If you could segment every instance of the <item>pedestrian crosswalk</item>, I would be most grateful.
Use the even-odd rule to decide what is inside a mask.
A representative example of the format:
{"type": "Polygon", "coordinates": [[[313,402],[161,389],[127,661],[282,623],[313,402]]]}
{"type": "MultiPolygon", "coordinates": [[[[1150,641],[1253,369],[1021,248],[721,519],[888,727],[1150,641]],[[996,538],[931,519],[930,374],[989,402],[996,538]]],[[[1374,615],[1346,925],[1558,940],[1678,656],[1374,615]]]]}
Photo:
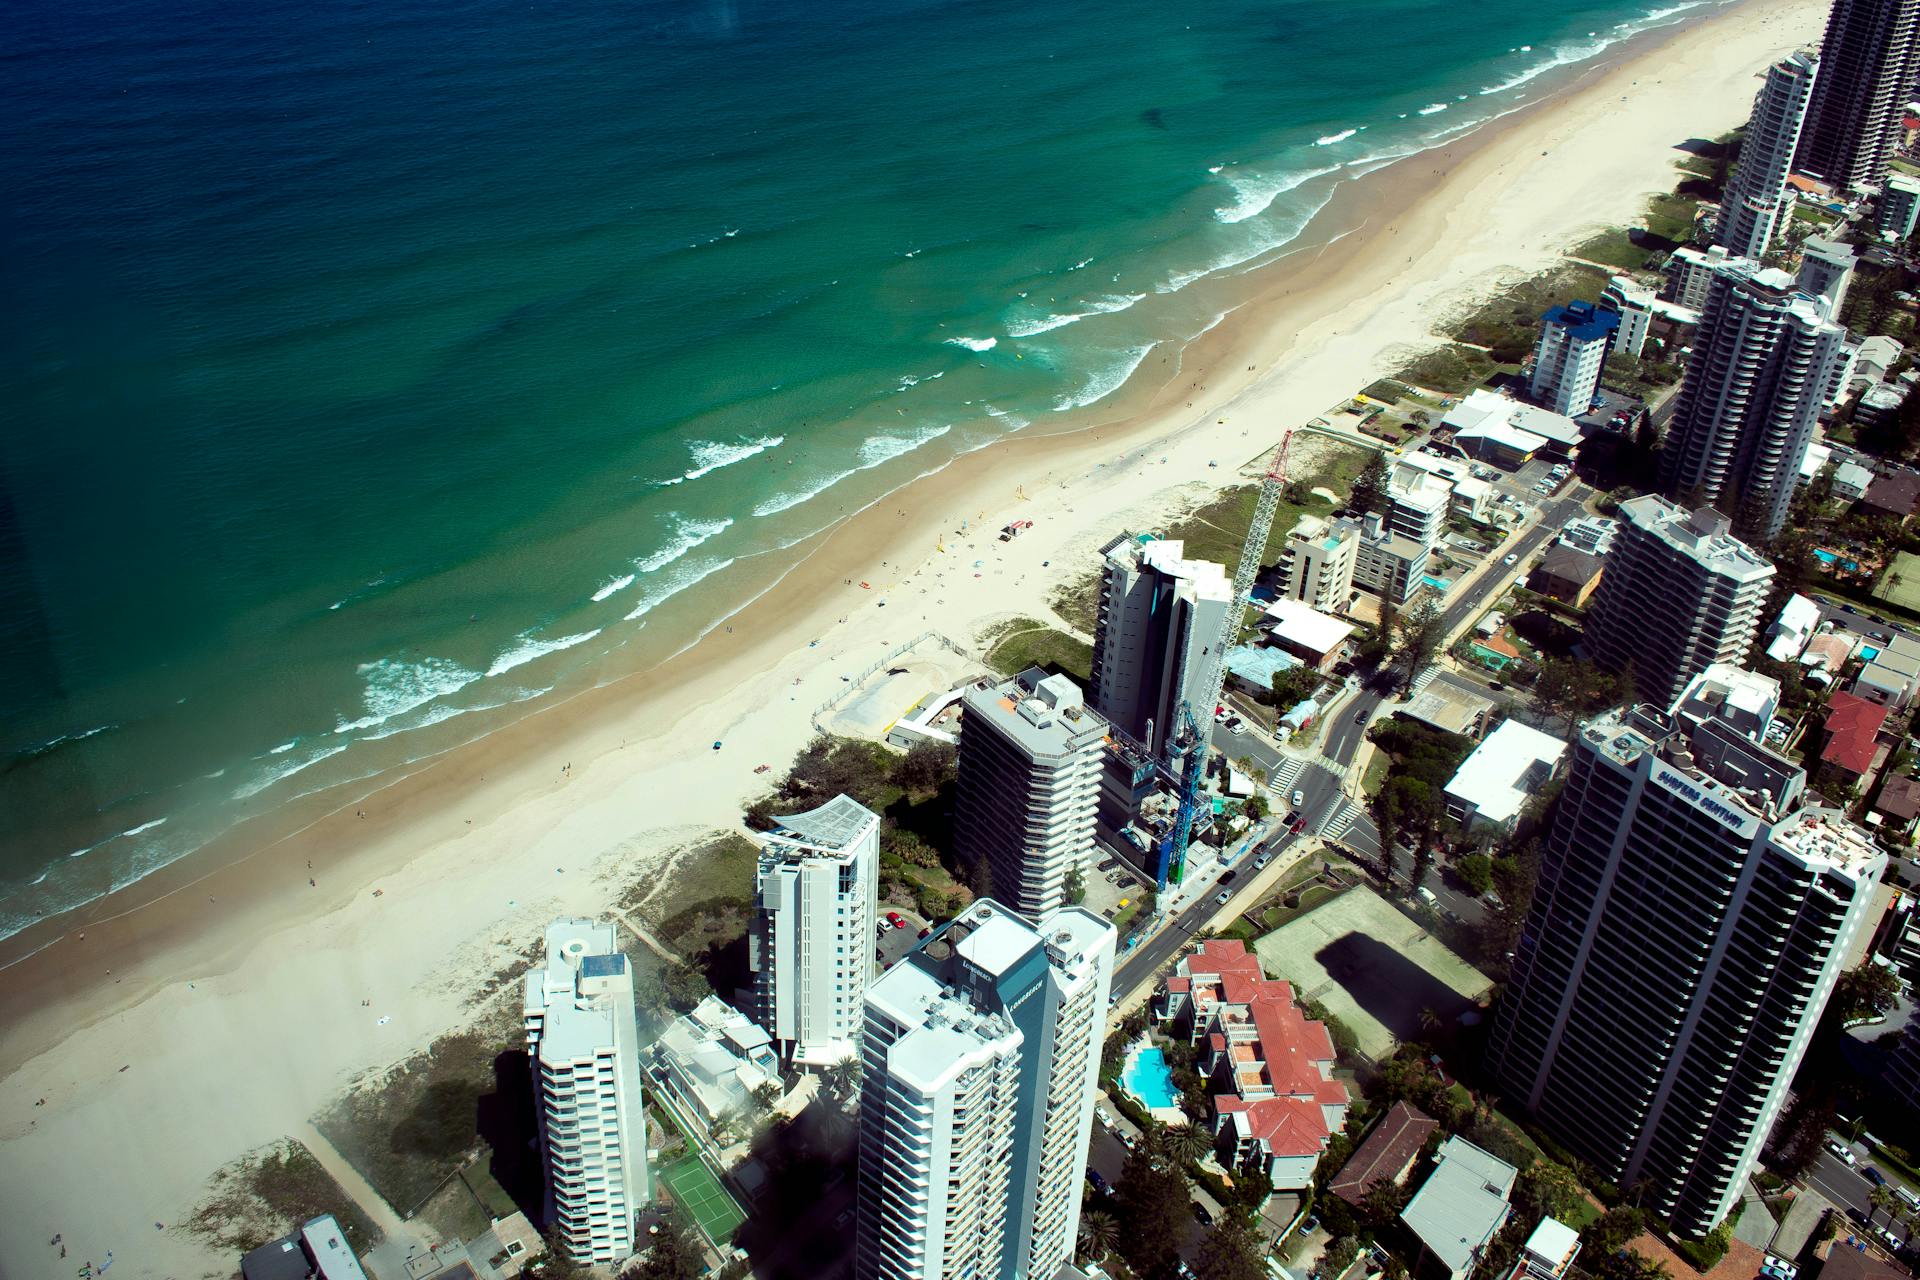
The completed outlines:
{"type": "Polygon", "coordinates": [[[1343,794],[1336,802],[1320,833],[1328,839],[1340,840],[1345,838],[1365,815],[1363,810],[1343,794]]]}

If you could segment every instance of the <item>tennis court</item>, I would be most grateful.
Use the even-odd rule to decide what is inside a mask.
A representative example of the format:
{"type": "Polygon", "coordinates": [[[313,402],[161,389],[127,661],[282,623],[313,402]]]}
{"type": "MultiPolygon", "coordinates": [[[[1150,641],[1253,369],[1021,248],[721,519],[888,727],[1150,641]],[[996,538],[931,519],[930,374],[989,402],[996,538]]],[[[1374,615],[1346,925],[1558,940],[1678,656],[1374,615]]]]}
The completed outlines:
{"type": "Polygon", "coordinates": [[[663,1167],[658,1176],[676,1202],[692,1216],[699,1228],[716,1246],[730,1242],[733,1233],[744,1221],[745,1215],[696,1154],[688,1154],[663,1167]]]}

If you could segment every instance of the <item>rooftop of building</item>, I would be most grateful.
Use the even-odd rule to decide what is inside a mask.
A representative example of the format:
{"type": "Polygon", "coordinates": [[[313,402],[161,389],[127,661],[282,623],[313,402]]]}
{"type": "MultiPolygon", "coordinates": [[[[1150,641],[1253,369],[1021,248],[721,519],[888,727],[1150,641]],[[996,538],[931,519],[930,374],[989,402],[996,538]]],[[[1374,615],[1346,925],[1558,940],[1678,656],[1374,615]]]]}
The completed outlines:
{"type": "Polygon", "coordinates": [[[1835,484],[1862,491],[1873,482],[1875,473],[1870,469],[1855,462],[1845,462],[1835,469],[1834,480],[1835,484]]]}
{"type": "Polygon", "coordinates": [[[1536,567],[1542,574],[1565,581],[1582,584],[1591,582],[1600,572],[1604,564],[1603,556],[1563,542],[1557,542],[1551,545],[1536,567]]]}
{"type": "Polygon", "coordinates": [[[1106,719],[1086,706],[1081,688],[1065,675],[1050,675],[1035,666],[1008,680],[994,683],[984,679],[969,687],[963,699],[966,717],[988,722],[1030,755],[1043,758],[1070,754],[1108,734],[1106,719]]]}
{"type": "Polygon", "coordinates": [[[1229,673],[1262,689],[1270,689],[1275,676],[1303,665],[1302,659],[1277,647],[1238,645],[1228,651],[1225,664],[1229,673]]]}
{"type": "Polygon", "coordinates": [[[581,919],[560,919],[549,925],[546,935],[547,963],[525,975],[523,1011],[541,1016],[539,1055],[549,1062],[575,1061],[601,1053],[633,1034],[632,976],[624,955],[619,953],[612,924],[581,919]]]}
{"type": "Polygon", "coordinates": [[[1815,870],[1834,869],[1850,876],[1876,876],[1885,861],[1885,855],[1864,830],[1852,823],[1842,811],[1809,805],[1790,815],[1775,826],[1772,833],[1772,843],[1815,870]]]}
{"type": "Polygon", "coordinates": [[[1516,819],[1522,806],[1549,774],[1567,750],[1568,743],[1509,718],[1496,728],[1464,761],[1446,786],[1446,793],[1472,805],[1478,815],[1496,823],[1516,819]]]}
{"type": "Polygon", "coordinates": [[[1873,806],[1875,811],[1903,823],[1920,818],[1920,780],[1906,775],[1899,775],[1883,780],[1880,792],[1873,806]]]}
{"type": "Polygon", "coordinates": [[[1763,734],[1780,703],[1781,688],[1779,682],[1771,677],[1727,663],[1713,663],[1692,679],[1674,704],[1674,714],[1696,721],[1716,718],[1726,721],[1751,738],[1763,734]]]}
{"type": "Polygon", "coordinates": [[[1646,495],[1623,502],[1619,509],[1624,521],[1647,533],[1711,571],[1743,583],[1766,580],[1775,574],[1774,564],[1731,534],[1731,521],[1709,507],[1690,512],[1658,495],[1646,495]]]}
{"type": "Polygon", "coordinates": [[[1402,1220],[1445,1267],[1454,1272],[1465,1271],[1504,1222],[1510,1209],[1507,1200],[1517,1174],[1515,1168],[1456,1135],[1442,1146],[1434,1169],[1400,1214],[1402,1220]]]}
{"type": "Polygon", "coordinates": [[[1572,340],[1589,341],[1604,339],[1616,331],[1620,323],[1619,313],[1599,308],[1591,301],[1576,300],[1550,308],[1542,317],[1543,324],[1562,328],[1572,340]]]}
{"type": "Polygon", "coordinates": [[[1167,576],[1191,583],[1195,594],[1200,598],[1226,601],[1232,598],[1231,581],[1224,566],[1214,562],[1185,557],[1183,539],[1160,539],[1149,534],[1113,540],[1104,550],[1108,559],[1150,568],[1167,576]]]}
{"type": "Polygon", "coordinates": [[[1352,624],[1315,609],[1303,601],[1283,596],[1267,604],[1264,610],[1271,634],[1276,638],[1316,652],[1327,653],[1338,647],[1355,629],[1352,624]]]}
{"type": "Polygon", "coordinates": [[[1911,514],[1920,495],[1920,473],[1903,469],[1887,475],[1878,476],[1869,487],[1863,500],[1867,506],[1904,517],[1911,514]]]}
{"type": "Polygon", "coordinates": [[[1776,820],[1796,806],[1806,777],[1798,767],[1731,723],[1718,717],[1693,723],[1676,718],[1679,701],[1672,712],[1645,705],[1613,710],[1584,724],[1580,737],[1592,749],[1624,768],[1634,768],[1643,755],[1654,754],[1677,790],[1693,792],[1694,802],[1709,806],[1724,820],[1745,826],[1776,820]]]}
{"type": "Polygon", "coordinates": [[[779,817],[777,828],[768,834],[769,844],[797,852],[815,851],[837,854],[848,850],[878,828],[880,817],[848,795],[842,794],[813,810],[779,817]]]}
{"type": "Polygon", "coordinates": [[[1878,734],[1889,714],[1887,707],[1846,692],[1835,692],[1830,698],[1824,728],[1828,738],[1821,752],[1821,759],[1856,774],[1863,774],[1871,768],[1876,750],[1878,734]]]}
{"type": "Polygon", "coordinates": [[[1369,1188],[1380,1178],[1395,1178],[1408,1168],[1431,1134],[1438,1129],[1438,1122],[1407,1102],[1401,1100],[1391,1106],[1329,1184],[1330,1191],[1357,1207],[1369,1188]]]}
{"type": "Polygon", "coordinates": [[[1539,1266],[1557,1275],[1564,1272],[1580,1249],[1579,1233],[1576,1229],[1552,1217],[1543,1217],[1523,1246],[1523,1263],[1530,1258],[1539,1266]]]}
{"type": "Polygon", "coordinates": [[[1479,696],[1452,684],[1436,680],[1416,695],[1405,705],[1396,709],[1398,714],[1449,733],[1470,734],[1482,717],[1493,710],[1495,704],[1490,699],[1479,696]]]}

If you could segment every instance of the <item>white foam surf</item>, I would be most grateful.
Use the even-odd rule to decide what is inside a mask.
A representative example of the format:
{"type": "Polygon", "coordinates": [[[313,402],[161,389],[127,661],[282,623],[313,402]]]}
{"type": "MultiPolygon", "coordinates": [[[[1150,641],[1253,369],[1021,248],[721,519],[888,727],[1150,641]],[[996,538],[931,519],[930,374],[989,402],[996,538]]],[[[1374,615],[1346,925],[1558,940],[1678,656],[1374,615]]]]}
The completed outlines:
{"type": "Polygon", "coordinates": [[[1062,397],[1055,402],[1054,411],[1063,412],[1092,405],[1117,391],[1128,380],[1157,344],[1152,343],[1127,350],[1112,364],[1092,374],[1085,385],[1077,393],[1062,397]]]}
{"type": "Polygon", "coordinates": [[[948,344],[955,345],[977,352],[984,352],[994,349],[998,344],[998,338],[989,336],[984,338],[956,337],[945,340],[948,344]]]}
{"type": "Polygon", "coordinates": [[[611,578],[591,595],[591,601],[596,603],[601,602],[629,586],[636,580],[636,576],[630,573],[611,578]]]}
{"type": "Polygon", "coordinates": [[[864,442],[857,451],[858,465],[820,478],[800,489],[768,499],[754,508],[755,517],[770,516],[803,504],[852,476],[904,455],[949,432],[950,424],[940,424],[913,431],[875,435],[864,442]]]}
{"type": "Polygon", "coordinates": [[[725,559],[681,566],[647,591],[639,603],[626,616],[627,621],[637,621],[665,601],[735,563],[732,557],[725,559]]]}
{"type": "Polygon", "coordinates": [[[702,441],[690,445],[691,460],[694,465],[680,476],[659,482],[662,487],[676,485],[698,479],[716,470],[738,463],[784,443],[785,436],[769,436],[742,442],[726,443],[702,441]]]}
{"type": "Polygon", "coordinates": [[[486,673],[488,678],[496,677],[544,656],[571,648],[590,640],[601,633],[599,628],[563,637],[542,639],[523,633],[512,646],[497,656],[486,673]]]}
{"type": "Polygon", "coordinates": [[[1318,138],[1315,143],[1316,146],[1329,146],[1353,137],[1361,130],[1357,126],[1337,133],[1323,136],[1318,138]]]}
{"type": "Polygon", "coordinates": [[[1315,178],[1338,172],[1339,166],[1331,165],[1311,169],[1282,171],[1271,175],[1254,172],[1236,172],[1225,175],[1235,194],[1234,204],[1215,209],[1214,217],[1217,221],[1228,224],[1239,223],[1265,212],[1279,198],[1315,178]]]}
{"type": "Polygon", "coordinates": [[[274,785],[348,749],[349,744],[342,743],[315,751],[278,768],[269,770],[257,778],[236,789],[232,794],[233,800],[246,800],[274,785]]]}
{"type": "Polygon", "coordinates": [[[457,691],[481,677],[480,673],[447,659],[428,657],[416,661],[388,658],[362,664],[356,669],[364,679],[363,702],[366,714],[358,719],[338,722],[335,732],[342,734],[373,727],[424,704],[457,691]]]}
{"type": "Polygon", "coordinates": [[[1450,105],[1446,103],[1434,103],[1418,109],[1417,114],[1421,116],[1426,116],[1446,111],[1450,105]]]}
{"type": "Polygon", "coordinates": [[[1116,313],[1128,309],[1147,295],[1141,294],[1114,294],[1100,297],[1077,305],[1084,309],[1071,312],[1053,313],[1038,319],[1017,320],[1008,324],[1007,331],[1010,337],[1030,337],[1054,330],[1093,316],[1116,313]]]}
{"type": "Polygon", "coordinates": [[[723,517],[716,520],[689,519],[676,513],[669,517],[674,523],[674,536],[668,543],[650,555],[635,561],[635,568],[642,574],[651,574],[677,561],[733,524],[732,518],[723,517]]]}

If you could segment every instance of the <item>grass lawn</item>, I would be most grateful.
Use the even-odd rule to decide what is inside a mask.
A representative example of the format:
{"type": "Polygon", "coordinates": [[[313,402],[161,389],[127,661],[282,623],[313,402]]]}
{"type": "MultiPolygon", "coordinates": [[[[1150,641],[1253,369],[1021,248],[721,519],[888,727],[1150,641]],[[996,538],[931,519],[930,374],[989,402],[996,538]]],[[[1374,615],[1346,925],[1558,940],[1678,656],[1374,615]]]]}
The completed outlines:
{"type": "Polygon", "coordinates": [[[1876,584],[1873,593],[1876,597],[1904,609],[1920,612],[1920,556],[1903,551],[1897,553],[1892,563],[1876,584]]]}
{"type": "MultiPolygon", "coordinates": [[[[1184,540],[1186,556],[1221,563],[1231,569],[1238,563],[1258,498],[1258,485],[1248,484],[1229,489],[1171,524],[1159,536],[1184,540]]],[[[1318,450],[1319,463],[1310,474],[1293,473],[1289,489],[1323,488],[1344,496],[1372,454],[1360,447],[1334,446],[1318,450]]],[[[1302,503],[1281,500],[1260,559],[1263,567],[1275,566],[1284,551],[1286,538],[1302,514],[1326,515],[1336,505],[1315,494],[1302,503]]]]}
{"type": "Polygon", "coordinates": [[[1392,760],[1386,752],[1377,750],[1370,759],[1363,777],[1363,794],[1370,798],[1376,795],[1386,782],[1392,760]]]}
{"type": "Polygon", "coordinates": [[[1090,677],[1092,646],[1036,619],[1021,617],[998,624],[982,639],[985,663],[1003,675],[1013,675],[1034,666],[1071,675],[1084,684],[1090,677]]]}

